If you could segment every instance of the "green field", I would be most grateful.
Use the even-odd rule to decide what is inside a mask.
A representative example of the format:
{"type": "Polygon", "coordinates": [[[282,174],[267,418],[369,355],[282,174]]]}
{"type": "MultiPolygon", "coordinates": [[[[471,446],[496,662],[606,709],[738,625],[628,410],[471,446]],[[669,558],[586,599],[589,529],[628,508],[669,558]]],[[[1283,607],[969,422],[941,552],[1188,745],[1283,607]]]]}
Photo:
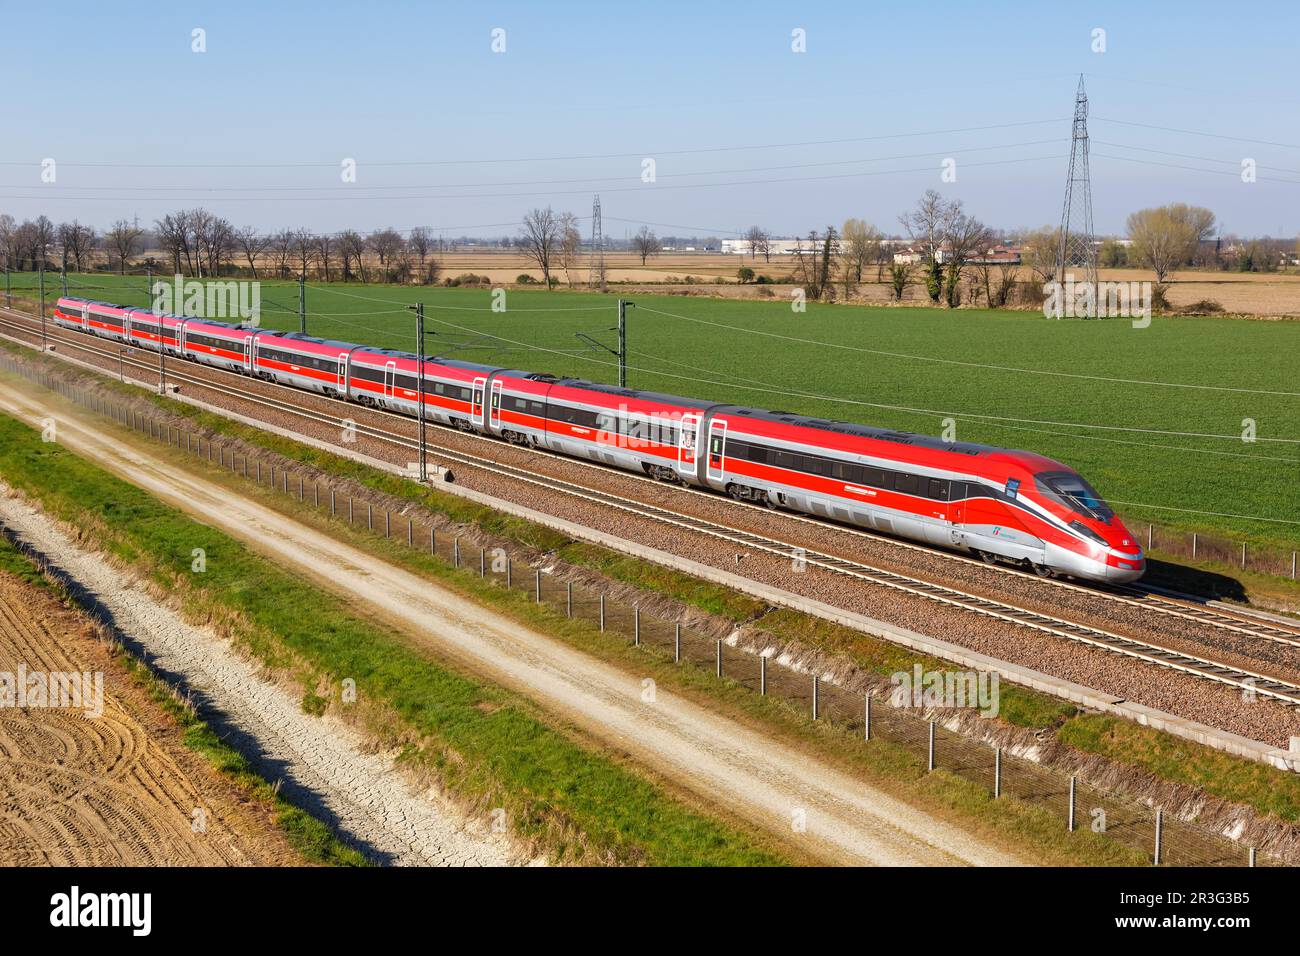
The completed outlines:
{"type": "MultiPolygon", "coordinates": [[[[629,385],[936,434],[953,418],[958,439],[1034,450],[1080,469],[1128,518],[1289,548],[1300,545],[1300,323],[1214,318],[1153,318],[1149,328],[1134,328],[1129,320],[1051,322],[1034,313],[809,305],[806,313],[794,313],[788,302],[733,301],[703,297],[637,295],[628,320],[629,385]],[[1242,440],[1245,419],[1255,422],[1257,441],[1242,440]]],[[[614,295],[510,289],[505,313],[491,311],[491,292],[479,289],[308,284],[308,330],[314,335],[414,350],[414,317],[403,306],[424,301],[430,352],[538,371],[615,381],[614,357],[586,346],[574,334],[584,331],[612,345],[616,311],[614,295]]],[[[146,306],[145,279],[95,274],[69,278],[71,294],[146,306]]],[[[297,283],[262,283],[263,325],[296,330],[297,283]]],[[[34,285],[34,275],[13,275],[15,289],[34,285]]],[[[47,276],[47,295],[58,295],[58,276],[47,276]]]]}

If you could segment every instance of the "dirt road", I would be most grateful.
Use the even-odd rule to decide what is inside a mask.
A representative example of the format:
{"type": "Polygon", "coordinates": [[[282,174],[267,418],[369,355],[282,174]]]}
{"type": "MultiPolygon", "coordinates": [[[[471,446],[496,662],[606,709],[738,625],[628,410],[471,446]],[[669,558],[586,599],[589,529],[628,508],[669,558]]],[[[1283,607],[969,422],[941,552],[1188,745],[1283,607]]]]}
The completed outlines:
{"type": "Polygon", "coordinates": [[[255,810],[240,805],[244,797],[179,742],[179,730],[93,636],[90,622],[64,607],[53,594],[0,571],[0,671],[14,675],[96,675],[102,682],[102,698],[91,679],[76,707],[37,706],[0,708],[0,865],[269,865],[299,862],[283,837],[255,810]]]}
{"type": "MultiPolygon", "coordinates": [[[[653,703],[644,702],[641,678],[601,662],[408,573],[261,506],[242,499],[167,462],[161,448],[156,455],[100,433],[99,421],[67,406],[54,414],[60,442],[171,504],[194,515],[351,600],[362,603],[400,625],[409,638],[521,692],[708,801],[747,818],[829,862],[890,865],[1016,864],[1014,857],[757,732],[660,689],[653,703]]],[[[51,415],[52,405],[27,397],[18,385],[0,382],[0,409],[32,424],[51,415]]]]}

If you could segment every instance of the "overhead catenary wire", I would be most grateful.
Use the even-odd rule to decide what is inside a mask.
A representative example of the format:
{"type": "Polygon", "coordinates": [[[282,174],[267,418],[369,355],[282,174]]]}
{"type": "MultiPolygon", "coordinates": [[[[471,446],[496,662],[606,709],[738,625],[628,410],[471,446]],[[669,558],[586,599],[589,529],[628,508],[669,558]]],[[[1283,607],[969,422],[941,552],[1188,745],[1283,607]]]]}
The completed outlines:
{"type": "MultiPolygon", "coordinates": [[[[492,157],[465,159],[359,161],[358,166],[377,167],[422,167],[573,161],[734,152],[849,144],[1024,127],[1068,122],[1068,118],[1019,121],[1014,122],[844,138],[756,144],[642,150],[608,153],[518,157],[492,157]]],[[[69,167],[154,169],[273,168],[339,168],[339,160],[308,162],[168,163],[69,162],[62,164],[69,167]]],[[[40,167],[40,161],[0,160],[0,166],[40,167]]]]}

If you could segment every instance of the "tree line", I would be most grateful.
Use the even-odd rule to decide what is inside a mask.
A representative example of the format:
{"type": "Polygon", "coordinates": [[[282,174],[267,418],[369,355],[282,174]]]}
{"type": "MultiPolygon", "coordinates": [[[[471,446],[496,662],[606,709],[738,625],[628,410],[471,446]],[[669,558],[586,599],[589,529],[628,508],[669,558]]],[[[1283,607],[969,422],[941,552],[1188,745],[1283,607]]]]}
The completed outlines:
{"type": "MultiPolygon", "coordinates": [[[[135,221],[118,220],[102,233],[76,220],[56,224],[44,215],[20,223],[0,213],[0,251],[9,270],[109,268],[124,274],[130,269],[147,268],[198,277],[246,273],[255,278],[319,277],[324,280],[434,284],[440,279],[442,243],[431,228],[418,227],[405,234],[393,228],[322,233],[303,228],[264,233],[250,226],[239,227],[201,207],[164,214],[147,230],[135,221]]],[[[920,286],[932,303],[953,307],[981,302],[988,307],[1004,307],[1016,297],[1034,297],[1035,291],[1014,262],[990,261],[985,254],[996,243],[1014,242],[1021,247],[1021,265],[1040,286],[1054,278],[1060,230],[1050,227],[1000,234],[964,210],[962,202],[929,190],[897,219],[903,233],[891,238],[869,222],[851,217],[838,228],[813,229],[795,246],[785,281],[800,285],[808,297],[821,301],[851,298],[874,268],[874,283],[886,285],[893,300],[901,301],[912,286],[920,286]],[[911,245],[910,253],[896,254],[902,235],[911,245]]],[[[1103,267],[1141,266],[1153,271],[1161,294],[1174,270],[1190,266],[1267,272],[1289,262],[1300,248],[1281,240],[1213,239],[1217,220],[1209,209],[1178,203],[1134,212],[1127,220],[1127,243],[1112,238],[1099,244],[1099,264],[1103,267]]],[[[547,289],[564,282],[573,287],[575,270],[592,265],[575,214],[546,207],[527,211],[518,234],[491,244],[515,248],[540,270],[547,289]]],[[[743,233],[751,258],[772,262],[773,237],[757,224],[743,233]]],[[[644,264],[662,250],[661,240],[644,225],[626,245],[644,264]]],[[[754,269],[741,267],[740,281],[755,281],[754,269]]]]}

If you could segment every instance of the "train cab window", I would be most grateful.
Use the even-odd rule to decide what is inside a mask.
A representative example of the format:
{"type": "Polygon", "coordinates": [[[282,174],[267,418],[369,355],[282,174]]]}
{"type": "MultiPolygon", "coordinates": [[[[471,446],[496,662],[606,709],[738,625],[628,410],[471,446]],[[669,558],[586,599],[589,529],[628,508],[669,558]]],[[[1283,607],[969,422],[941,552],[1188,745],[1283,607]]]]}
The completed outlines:
{"type": "Polygon", "coordinates": [[[928,483],[928,496],[933,499],[941,501],[945,501],[949,500],[949,483],[947,480],[931,478],[928,483]]]}
{"type": "Polygon", "coordinates": [[[1058,472],[1042,473],[1035,475],[1035,484],[1040,493],[1057,503],[1079,514],[1107,523],[1114,517],[1114,512],[1089,483],[1082,476],[1075,472],[1062,471],[1058,472]]]}

